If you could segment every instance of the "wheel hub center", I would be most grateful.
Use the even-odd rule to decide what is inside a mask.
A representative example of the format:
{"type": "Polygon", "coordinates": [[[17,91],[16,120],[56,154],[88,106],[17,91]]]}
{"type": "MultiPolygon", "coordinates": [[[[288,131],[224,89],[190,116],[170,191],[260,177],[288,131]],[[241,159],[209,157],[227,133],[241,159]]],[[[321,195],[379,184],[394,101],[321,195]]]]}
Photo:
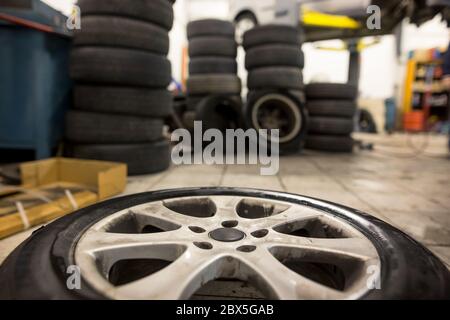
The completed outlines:
{"type": "Polygon", "coordinates": [[[241,240],[245,237],[245,233],[239,230],[232,228],[220,228],[210,232],[209,235],[211,238],[217,241],[226,242],[233,242],[241,240]]]}

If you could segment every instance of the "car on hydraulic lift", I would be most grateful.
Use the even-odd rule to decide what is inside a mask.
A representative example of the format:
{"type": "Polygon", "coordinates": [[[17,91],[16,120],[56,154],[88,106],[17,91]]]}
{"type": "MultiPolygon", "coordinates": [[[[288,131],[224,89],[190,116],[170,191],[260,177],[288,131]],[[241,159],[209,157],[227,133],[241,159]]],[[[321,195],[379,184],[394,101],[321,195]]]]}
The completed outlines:
{"type": "Polygon", "coordinates": [[[305,33],[305,41],[314,41],[334,39],[345,39],[388,34],[392,33],[397,25],[405,18],[409,18],[411,23],[419,25],[433,18],[440,13],[445,21],[450,22],[450,0],[409,0],[405,1],[397,0],[338,0],[251,0],[230,0],[230,19],[235,22],[237,37],[241,38],[244,32],[259,24],[263,25],[273,23],[279,24],[302,25],[305,33]],[[373,11],[367,9],[372,5],[377,5],[380,9],[381,28],[371,29],[367,28],[366,21],[373,11]]]}

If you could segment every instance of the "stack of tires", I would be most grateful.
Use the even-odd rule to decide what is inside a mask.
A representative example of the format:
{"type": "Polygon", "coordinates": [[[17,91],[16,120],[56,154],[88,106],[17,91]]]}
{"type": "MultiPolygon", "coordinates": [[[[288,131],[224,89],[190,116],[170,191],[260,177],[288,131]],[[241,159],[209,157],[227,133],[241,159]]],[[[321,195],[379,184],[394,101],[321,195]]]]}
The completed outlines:
{"type": "Polygon", "coordinates": [[[187,121],[197,119],[202,121],[204,117],[213,118],[220,118],[221,114],[215,114],[219,107],[214,105],[221,104],[225,101],[234,105],[240,105],[241,101],[241,82],[237,74],[237,63],[236,61],[237,49],[234,26],[231,22],[212,19],[207,19],[190,22],[187,27],[187,32],[189,44],[189,77],[187,81],[187,111],[186,115],[187,121]]]}
{"type": "Polygon", "coordinates": [[[71,77],[75,80],[73,110],[69,111],[66,121],[67,155],[79,158],[123,162],[127,164],[129,175],[154,173],[167,169],[170,163],[170,145],[163,135],[164,118],[172,113],[172,94],[166,89],[171,81],[171,64],[166,57],[169,49],[169,35],[173,22],[173,0],[79,0],[82,17],[82,28],[75,33],[70,66],[71,77]]]}
{"type": "Polygon", "coordinates": [[[349,84],[325,83],[313,83],[306,86],[307,107],[310,117],[308,135],[306,143],[306,148],[323,151],[348,153],[353,151],[354,142],[351,136],[354,128],[354,118],[357,107],[357,87],[349,84]]]}
{"type": "Polygon", "coordinates": [[[248,127],[258,129],[280,129],[279,143],[280,152],[285,154],[298,152],[302,147],[307,130],[307,113],[304,105],[305,101],[302,71],[304,64],[304,57],[301,47],[301,39],[299,29],[284,25],[267,25],[256,27],[245,33],[243,39],[243,45],[246,52],[246,68],[248,72],[248,87],[249,91],[245,113],[245,118],[248,127]]]}

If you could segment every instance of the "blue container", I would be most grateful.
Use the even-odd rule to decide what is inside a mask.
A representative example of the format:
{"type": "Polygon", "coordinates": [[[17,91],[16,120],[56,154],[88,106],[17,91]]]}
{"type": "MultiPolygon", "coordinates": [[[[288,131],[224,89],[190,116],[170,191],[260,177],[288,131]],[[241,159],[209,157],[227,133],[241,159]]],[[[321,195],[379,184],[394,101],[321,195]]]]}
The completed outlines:
{"type": "MultiPolygon", "coordinates": [[[[69,52],[71,41],[67,34],[61,33],[47,33],[26,27],[0,22],[0,148],[17,149],[34,149],[37,160],[52,156],[52,151],[62,139],[63,132],[64,116],[70,102],[71,81],[68,70],[69,52]]],[[[34,14],[42,20],[42,10],[48,17],[53,14],[61,19],[62,14],[42,4],[39,0],[37,6],[12,12],[0,7],[0,12],[5,12],[30,19],[34,14]]],[[[31,6],[36,2],[30,1],[31,6]]]]}
{"type": "Polygon", "coordinates": [[[386,132],[391,133],[395,131],[396,127],[396,112],[397,108],[395,99],[393,98],[389,98],[385,100],[385,128],[386,132]]]}

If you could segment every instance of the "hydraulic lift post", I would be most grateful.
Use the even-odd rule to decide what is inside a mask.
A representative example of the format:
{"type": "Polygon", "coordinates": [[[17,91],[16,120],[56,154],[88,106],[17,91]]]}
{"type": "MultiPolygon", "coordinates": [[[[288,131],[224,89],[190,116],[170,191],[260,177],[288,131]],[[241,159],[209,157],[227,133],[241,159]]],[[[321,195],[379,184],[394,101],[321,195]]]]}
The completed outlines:
{"type": "Polygon", "coordinates": [[[349,62],[348,79],[348,83],[353,85],[357,87],[358,89],[359,85],[361,65],[361,56],[360,51],[358,46],[359,40],[357,39],[352,39],[347,41],[347,45],[349,53],[349,62]]]}

